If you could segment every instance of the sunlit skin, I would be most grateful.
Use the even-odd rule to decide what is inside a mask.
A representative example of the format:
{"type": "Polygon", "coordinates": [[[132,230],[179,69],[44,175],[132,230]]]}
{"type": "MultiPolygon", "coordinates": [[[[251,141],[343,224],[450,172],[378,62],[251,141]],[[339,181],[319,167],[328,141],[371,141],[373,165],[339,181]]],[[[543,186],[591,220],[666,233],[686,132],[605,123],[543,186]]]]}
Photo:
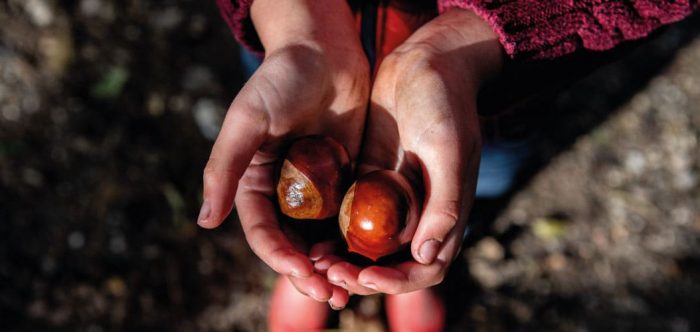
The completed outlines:
{"type": "Polygon", "coordinates": [[[459,249],[474,191],[481,143],[476,111],[476,95],[483,82],[498,73],[502,61],[500,44],[488,25],[471,12],[453,9],[424,25],[382,62],[370,91],[369,67],[361,47],[350,10],[344,0],[311,1],[307,0],[255,0],[251,10],[252,20],[266,50],[264,62],[232,102],[204,173],[204,203],[198,223],[205,228],[216,228],[232,210],[234,199],[241,224],[251,249],[276,272],[289,277],[297,290],[319,301],[327,301],[335,308],[345,307],[349,294],[402,293],[433,286],[441,281],[459,249]],[[424,183],[424,199],[417,229],[411,243],[412,260],[392,266],[358,267],[333,254],[333,246],[323,242],[308,250],[294,243],[279,229],[275,205],[274,169],[280,158],[280,147],[292,138],[310,134],[324,134],[335,139],[346,147],[360,174],[377,169],[398,170],[411,181],[424,183]]]}
{"type": "Polygon", "coordinates": [[[331,254],[328,246],[320,245],[312,249],[312,255],[325,257],[316,261],[317,270],[325,272],[330,281],[356,294],[388,293],[393,294],[406,293],[438,284],[443,280],[449,266],[459,250],[474,192],[481,144],[476,109],[476,96],[481,85],[499,73],[502,59],[500,44],[488,25],[471,12],[460,10],[452,10],[425,24],[383,61],[379,69],[373,86],[364,143],[358,166],[360,173],[378,169],[396,169],[413,182],[424,184],[424,199],[418,227],[411,243],[412,260],[390,266],[359,267],[331,254]]]}
{"type": "Polygon", "coordinates": [[[289,278],[298,290],[318,301],[330,303],[342,308],[348,300],[348,290],[330,284],[324,274],[315,273],[305,244],[294,242],[283,233],[278,223],[275,171],[282,158],[283,149],[293,138],[314,134],[321,134],[332,138],[347,148],[351,160],[357,159],[362,138],[370,89],[369,66],[356,33],[352,13],[344,0],[311,1],[305,0],[275,1],[271,0],[256,0],[251,7],[251,17],[266,51],[263,63],[238,93],[230,106],[204,171],[203,205],[198,220],[200,227],[217,228],[229,214],[235,204],[240,223],[252,251],[274,271],[289,278]]]}

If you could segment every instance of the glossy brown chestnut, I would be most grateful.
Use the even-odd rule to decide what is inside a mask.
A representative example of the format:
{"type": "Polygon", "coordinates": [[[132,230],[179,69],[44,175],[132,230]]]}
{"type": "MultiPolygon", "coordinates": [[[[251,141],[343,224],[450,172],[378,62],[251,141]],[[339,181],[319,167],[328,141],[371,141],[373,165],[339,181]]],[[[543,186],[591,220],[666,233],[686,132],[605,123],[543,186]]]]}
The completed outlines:
{"type": "Polygon", "coordinates": [[[351,168],[349,155],[344,146],[329,137],[315,135],[299,138],[293,143],[288,150],[283,161],[276,190],[279,204],[282,213],[296,219],[324,219],[338,215],[343,196],[351,177],[351,168]]]}
{"type": "Polygon", "coordinates": [[[339,217],[340,228],[348,246],[348,250],[362,255],[375,261],[379,258],[393,253],[410,242],[416,230],[418,222],[418,210],[415,193],[408,181],[399,172],[384,170],[371,172],[362,176],[353,184],[344,197],[339,217]]]}

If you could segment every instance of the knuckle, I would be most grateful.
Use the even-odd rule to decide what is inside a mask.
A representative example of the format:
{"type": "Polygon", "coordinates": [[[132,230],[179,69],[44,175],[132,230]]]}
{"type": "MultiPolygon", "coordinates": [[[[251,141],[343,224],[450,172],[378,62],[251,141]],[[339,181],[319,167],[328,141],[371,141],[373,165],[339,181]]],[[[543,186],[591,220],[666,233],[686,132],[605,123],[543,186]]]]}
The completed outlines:
{"type": "Polygon", "coordinates": [[[220,178],[220,168],[217,164],[217,161],[214,159],[209,159],[203,171],[203,182],[205,186],[209,186],[218,183],[220,178]]]}
{"type": "Polygon", "coordinates": [[[458,200],[448,200],[440,203],[437,207],[433,208],[430,212],[434,217],[436,223],[440,225],[440,228],[445,234],[451,230],[459,223],[460,217],[460,209],[461,205],[458,200]]]}

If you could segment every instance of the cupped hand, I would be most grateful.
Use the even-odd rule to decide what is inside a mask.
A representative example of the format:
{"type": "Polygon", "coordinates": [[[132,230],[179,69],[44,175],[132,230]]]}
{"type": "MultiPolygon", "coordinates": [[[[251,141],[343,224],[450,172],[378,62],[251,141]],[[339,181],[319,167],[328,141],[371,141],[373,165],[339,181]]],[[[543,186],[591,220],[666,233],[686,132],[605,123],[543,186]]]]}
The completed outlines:
{"type": "Polygon", "coordinates": [[[334,138],[347,148],[353,159],[357,156],[363,131],[369,92],[369,67],[355,33],[351,13],[344,0],[336,0],[313,4],[310,0],[278,1],[257,0],[251,10],[254,24],[267,53],[260,67],[240,91],[231,104],[204,171],[204,199],[198,222],[203,228],[214,228],[221,224],[235,205],[247,241],[253,251],[273,270],[289,277],[300,291],[322,302],[337,297],[339,302],[347,302],[347,293],[331,286],[323,275],[314,273],[311,261],[303,244],[295,243],[279,228],[273,172],[280,158],[280,150],[295,137],[311,134],[322,134],[334,138]]]}
{"type": "Polygon", "coordinates": [[[418,228],[412,240],[411,253],[414,259],[391,266],[373,266],[362,268],[332,256],[319,260],[316,265],[330,265],[326,271],[329,280],[355,294],[388,293],[393,294],[409,292],[434,285],[441,282],[460,248],[475,187],[478,170],[481,143],[476,104],[477,93],[482,83],[499,71],[501,62],[501,49],[496,36],[484,22],[471,12],[460,10],[451,10],[424,25],[386,58],[380,66],[371,94],[371,103],[359,167],[359,173],[380,169],[395,169],[400,171],[418,187],[423,187],[423,206],[418,228]]]}

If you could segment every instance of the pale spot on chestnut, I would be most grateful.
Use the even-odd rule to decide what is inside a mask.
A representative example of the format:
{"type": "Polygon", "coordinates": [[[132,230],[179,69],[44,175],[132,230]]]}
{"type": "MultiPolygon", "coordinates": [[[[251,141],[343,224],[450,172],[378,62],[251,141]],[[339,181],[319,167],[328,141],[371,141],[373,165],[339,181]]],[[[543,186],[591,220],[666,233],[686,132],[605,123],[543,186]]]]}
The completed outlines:
{"type": "Polygon", "coordinates": [[[314,135],[299,138],[290,146],[283,160],[276,189],[281,212],[289,217],[297,219],[325,219],[338,215],[343,196],[351,175],[351,168],[349,155],[346,149],[339,143],[329,137],[314,135]]]}

